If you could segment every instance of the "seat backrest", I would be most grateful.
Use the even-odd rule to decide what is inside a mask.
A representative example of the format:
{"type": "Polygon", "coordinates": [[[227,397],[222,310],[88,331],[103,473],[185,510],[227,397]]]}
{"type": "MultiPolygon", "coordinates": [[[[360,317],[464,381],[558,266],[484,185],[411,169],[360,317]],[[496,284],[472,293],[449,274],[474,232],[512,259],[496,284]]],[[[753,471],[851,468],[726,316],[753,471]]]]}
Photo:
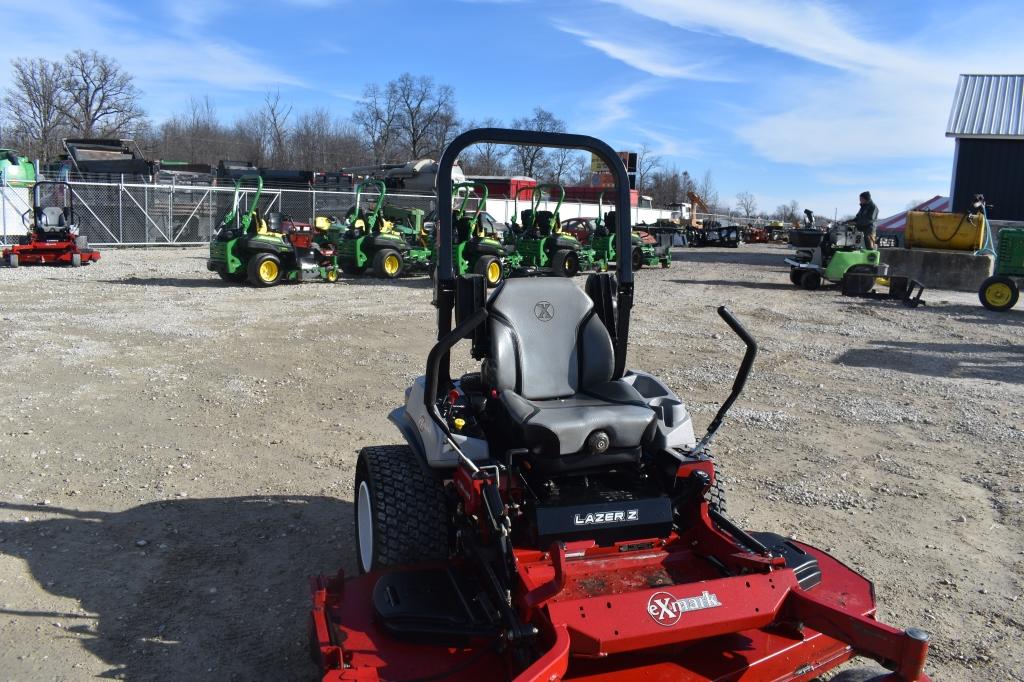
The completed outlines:
{"type": "Polygon", "coordinates": [[[49,206],[41,208],[41,225],[48,231],[58,231],[58,229],[65,227],[64,213],[62,208],[53,206],[49,206]]]}
{"type": "Polygon", "coordinates": [[[595,314],[592,300],[570,279],[543,277],[504,280],[489,300],[491,350],[488,373],[494,388],[514,391],[527,399],[540,400],[570,396],[588,387],[609,381],[614,371],[614,350],[607,330],[595,314]]]}

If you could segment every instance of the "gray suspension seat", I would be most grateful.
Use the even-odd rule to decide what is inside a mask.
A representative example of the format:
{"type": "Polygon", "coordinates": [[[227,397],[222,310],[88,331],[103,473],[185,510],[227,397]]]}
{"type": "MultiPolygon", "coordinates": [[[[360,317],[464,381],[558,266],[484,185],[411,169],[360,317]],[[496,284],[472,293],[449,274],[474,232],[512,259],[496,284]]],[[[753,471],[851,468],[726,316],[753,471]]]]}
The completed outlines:
{"type": "Polygon", "coordinates": [[[656,431],[655,415],[635,389],[625,382],[611,380],[614,369],[614,351],[609,333],[595,311],[592,300],[570,279],[552,278],[506,279],[488,301],[491,353],[484,370],[485,380],[495,389],[513,425],[532,454],[550,460],[555,468],[571,468],[630,460],[638,456],[640,447],[651,439],[656,431]],[[593,455],[587,442],[590,435],[603,430],[610,440],[608,452],[593,455]]]}

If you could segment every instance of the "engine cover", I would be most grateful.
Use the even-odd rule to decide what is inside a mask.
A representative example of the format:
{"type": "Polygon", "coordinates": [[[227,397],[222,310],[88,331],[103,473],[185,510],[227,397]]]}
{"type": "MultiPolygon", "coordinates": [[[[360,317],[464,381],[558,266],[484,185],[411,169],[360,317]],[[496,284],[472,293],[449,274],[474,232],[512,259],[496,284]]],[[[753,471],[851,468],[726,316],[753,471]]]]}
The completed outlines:
{"type": "Polygon", "coordinates": [[[591,539],[602,545],[629,540],[666,537],[671,533],[673,519],[671,502],[667,496],[583,504],[566,504],[556,505],[539,503],[531,507],[530,512],[535,529],[539,549],[548,547],[552,542],[591,539]]]}

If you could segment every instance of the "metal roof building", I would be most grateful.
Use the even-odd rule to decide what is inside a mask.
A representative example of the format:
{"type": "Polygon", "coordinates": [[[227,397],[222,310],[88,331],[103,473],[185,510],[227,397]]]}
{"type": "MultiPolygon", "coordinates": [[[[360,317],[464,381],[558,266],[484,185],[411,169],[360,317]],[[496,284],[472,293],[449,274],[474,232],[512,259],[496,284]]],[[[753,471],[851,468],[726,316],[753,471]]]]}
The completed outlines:
{"type": "Polygon", "coordinates": [[[966,74],[959,78],[947,128],[946,135],[956,140],[951,196],[954,211],[964,212],[970,209],[974,194],[983,194],[993,207],[989,212],[991,218],[1001,220],[1024,220],[1024,75],[980,75],[966,74]]]}

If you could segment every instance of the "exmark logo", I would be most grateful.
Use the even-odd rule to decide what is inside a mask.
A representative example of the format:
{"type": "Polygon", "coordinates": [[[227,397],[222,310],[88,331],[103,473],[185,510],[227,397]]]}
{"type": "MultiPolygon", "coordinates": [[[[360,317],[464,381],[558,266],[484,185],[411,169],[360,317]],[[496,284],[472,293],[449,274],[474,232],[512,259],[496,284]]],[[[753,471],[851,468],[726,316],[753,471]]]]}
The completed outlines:
{"type": "Polygon", "coordinates": [[[639,517],[638,509],[629,509],[625,510],[604,512],[596,512],[584,514],[575,513],[574,522],[575,525],[584,525],[601,524],[632,521],[637,521],[639,517]]]}
{"type": "Polygon", "coordinates": [[[647,609],[649,614],[657,624],[668,627],[677,624],[684,613],[688,612],[713,608],[723,606],[715,594],[704,591],[699,597],[678,598],[666,592],[657,592],[650,597],[647,609]]]}

